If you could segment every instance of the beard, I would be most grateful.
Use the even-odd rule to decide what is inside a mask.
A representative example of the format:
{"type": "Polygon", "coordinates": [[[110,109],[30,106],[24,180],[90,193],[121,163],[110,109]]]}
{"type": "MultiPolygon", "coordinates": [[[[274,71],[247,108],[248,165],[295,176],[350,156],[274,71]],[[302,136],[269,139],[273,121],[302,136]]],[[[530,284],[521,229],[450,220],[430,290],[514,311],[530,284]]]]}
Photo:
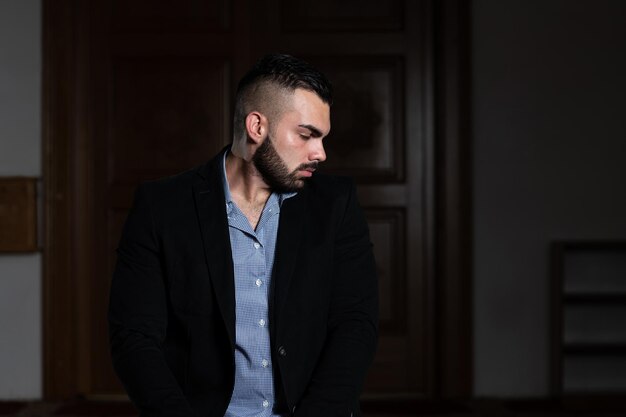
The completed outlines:
{"type": "Polygon", "coordinates": [[[264,181],[274,192],[285,193],[296,192],[304,187],[306,178],[298,177],[298,171],[310,168],[317,168],[318,162],[314,162],[302,164],[290,172],[287,166],[283,160],[278,154],[273,144],[270,135],[259,147],[252,158],[252,162],[257,170],[261,175],[264,181]]]}

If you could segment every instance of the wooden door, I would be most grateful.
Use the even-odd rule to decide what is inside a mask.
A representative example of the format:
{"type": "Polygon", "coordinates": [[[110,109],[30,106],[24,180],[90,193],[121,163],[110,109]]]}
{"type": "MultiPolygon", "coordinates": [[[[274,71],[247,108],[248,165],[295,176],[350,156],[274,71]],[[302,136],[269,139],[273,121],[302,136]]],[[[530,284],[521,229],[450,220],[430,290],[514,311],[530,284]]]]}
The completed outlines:
{"type": "MultiPolygon", "coordinates": [[[[72,331],[66,333],[73,348],[64,350],[48,338],[46,392],[52,398],[78,394],[94,398],[117,396],[123,392],[111,368],[106,327],[107,294],[121,228],[132,201],[133,189],[142,181],[174,174],[206,161],[231,139],[232,97],[237,81],[258,57],[273,51],[287,52],[313,63],[328,75],[335,87],[331,134],[325,141],[328,157],[324,171],[354,176],[369,223],[380,277],[381,312],[379,349],[365,386],[364,398],[390,400],[434,397],[437,391],[437,313],[435,285],[435,174],[433,70],[434,14],[429,1],[326,0],[206,1],[95,0],[87,4],[67,0],[61,10],[52,12],[48,2],[47,14],[66,12],[73,29],[56,27],[57,31],[75,40],[69,51],[56,43],[48,48],[66,58],[54,60],[57,79],[64,78],[75,95],[75,126],[56,127],[72,131],[74,142],[66,143],[70,179],[63,183],[73,199],[50,202],[50,212],[65,207],[79,216],[72,222],[50,215],[50,226],[65,222],[74,230],[65,243],[49,238],[52,257],[64,243],[72,252],[70,263],[50,259],[50,272],[67,269],[70,277],[49,286],[48,294],[62,294],[61,282],[77,296],[75,309],[49,308],[57,313],[47,328],[56,326],[66,316],[72,331]],[[71,377],[61,376],[61,369],[69,360],[71,377]],[[73,68],[72,77],[60,71],[65,65],[73,68]]],[[[58,184],[51,182],[49,190],[63,186],[58,184]]]]}
{"type": "MultiPolygon", "coordinates": [[[[285,51],[309,61],[326,73],[334,84],[335,101],[331,110],[331,133],[325,140],[328,158],[321,170],[354,177],[358,185],[359,196],[366,213],[373,242],[380,282],[380,337],[378,351],[366,382],[364,398],[408,398],[427,397],[432,387],[434,338],[430,337],[429,311],[432,307],[432,277],[427,258],[431,238],[428,195],[432,181],[432,146],[431,121],[432,95],[428,90],[431,61],[425,46],[429,39],[430,16],[427,2],[395,0],[385,1],[275,0],[257,7],[253,14],[265,23],[257,36],[258,42],[269,50],[285,51]]],[[[254,51],[255,56],[264,51],[254,51]]]]}

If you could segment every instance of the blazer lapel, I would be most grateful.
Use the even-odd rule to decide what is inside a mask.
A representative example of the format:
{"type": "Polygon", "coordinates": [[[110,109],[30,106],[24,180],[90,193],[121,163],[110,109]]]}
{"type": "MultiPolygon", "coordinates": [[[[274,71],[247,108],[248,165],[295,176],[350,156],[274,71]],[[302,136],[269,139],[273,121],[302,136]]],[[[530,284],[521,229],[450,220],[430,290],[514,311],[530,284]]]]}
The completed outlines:
{"type": "Polygon", "coordinates": [[[272,321],[276,324],[276,318],[281,317],[283,308],[287,297],[290,284],[293,276],[304,231],[304,220],[306,216],[307,207],[306,202],[306,189],[303,189],[294,197],[284,200],[283,204],[281,208],[276,247],[273,278],[272,277],[273,295],[272,302],[270,303],[272,311],[272,321]]]}
{"type": "Polygon", "coordinates": [[[235,345],[235,300],[234,277],[229,233],[225,207],[225,201],[220,174],[223,150],[220,154],[198,172],[204,179],[196,183],[193,188],[195,205],[201,229],[205,256],[217,302],[226,326],[232,349],[235,345]]]}

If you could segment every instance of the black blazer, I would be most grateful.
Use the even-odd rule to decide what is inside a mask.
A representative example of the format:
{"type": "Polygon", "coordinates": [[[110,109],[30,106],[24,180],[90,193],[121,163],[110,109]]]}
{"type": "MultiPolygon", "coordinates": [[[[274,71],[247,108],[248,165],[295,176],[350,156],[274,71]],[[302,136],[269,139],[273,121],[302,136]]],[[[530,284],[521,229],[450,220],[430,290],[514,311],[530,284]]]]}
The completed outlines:
{"type": "MultiPolygon", "coordinates": [[[[137,190],[133,207],[128,216],[117,252],[118,258],[111,287],[109,313],[111,351],[115,370],[142,416],[193,416],[212,417],[223,416],[229,403],[234,384],[235,305],[233,269],[221,176],[223,151],[207,164],[182,174],[142,185],[137,190]]],[[[375,268],[366,222],[356,199],[355,188],[351,181],[316,173],[297,195],[284,201],[281,210],[270,301],[270,332],[278,411],[289,415],[325,417],[359,415],[358,398],[367,369],[373,357],[377,336],[378,295],[375,268]]]]}

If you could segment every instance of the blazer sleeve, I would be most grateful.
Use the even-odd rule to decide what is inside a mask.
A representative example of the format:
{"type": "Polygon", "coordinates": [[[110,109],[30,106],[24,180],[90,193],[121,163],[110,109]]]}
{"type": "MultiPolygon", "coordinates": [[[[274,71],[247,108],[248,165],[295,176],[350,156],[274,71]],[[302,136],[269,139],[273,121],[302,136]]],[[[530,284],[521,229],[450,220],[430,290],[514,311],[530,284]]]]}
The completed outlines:
{"type": "Polygon", "coordinates": [[[138,187],[133,205],[125,224],[121,240],[117,252],[117,261],[111,286],[108,317],[111,353],[114,367],[130,398],[144,417],[189,417],[195,415],[176,380],[166,363],[162,347],[167,327],[167,313],[166,290],[161,263],[159,239],[157,235],[145,185],[138,187]]]}
{"type": "Polygon", "coordinates": [[[334,243],[333,290],[328,321],[327,339],[322,354],[305,393],[294,413],[296,417],[347,417],[359,415],[358,400],[367,371],[372,361],[376,348],[378,333],[378,285],[374,258],[366,220],[356,198],[356,187],[351,183],[345,208],[334,243]]]}

